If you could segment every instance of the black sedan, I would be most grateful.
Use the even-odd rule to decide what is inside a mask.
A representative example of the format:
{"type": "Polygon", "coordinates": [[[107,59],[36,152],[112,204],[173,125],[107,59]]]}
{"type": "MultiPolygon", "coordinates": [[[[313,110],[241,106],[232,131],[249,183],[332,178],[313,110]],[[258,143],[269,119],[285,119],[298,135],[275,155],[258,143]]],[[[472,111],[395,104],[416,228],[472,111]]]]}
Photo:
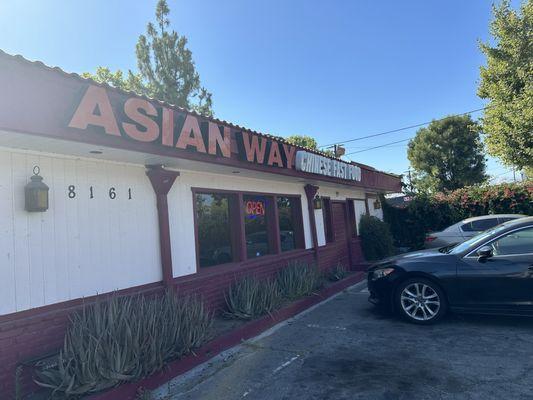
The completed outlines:
{"type": "Polygon", "coordinates": [[[507,222],[487,231],[481,233],[458,245],[409,253],[383,260],[368,269],[368,289],[370,293],[369,302],[391,309],[409,321],[421,324],[434,323],[448,311],[514,315],[533,315],[533,216],[507,222]]]}

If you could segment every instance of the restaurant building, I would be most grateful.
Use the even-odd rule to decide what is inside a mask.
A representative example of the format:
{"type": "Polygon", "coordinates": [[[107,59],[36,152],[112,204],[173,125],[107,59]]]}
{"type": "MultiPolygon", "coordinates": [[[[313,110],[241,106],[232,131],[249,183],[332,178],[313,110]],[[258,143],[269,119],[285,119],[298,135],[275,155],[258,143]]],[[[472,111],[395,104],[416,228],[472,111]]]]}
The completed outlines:
{"type": "Polygon", "coordinates": [[[327,270],[339,263],[354,270],[366,268],[357,233],[357,222],[362,214],[380,215],[378,192],[400,192],[400,178],[365,165],[342,161],[319,152],[291,144],[279,137],[262,134],[222,120],[205,117],[169,104],[130,93],[0,51],[0,394],[12,389],[16,365],[57,350],[61,346],[69,314],[98,294],[117,291],[121,293],[158,292],[171,285],[183,293],[199,293],[214,310],[223,304],[225,290],[236,277],[248,274],[268,277],[293,260],[303,260],[327,270]]]}

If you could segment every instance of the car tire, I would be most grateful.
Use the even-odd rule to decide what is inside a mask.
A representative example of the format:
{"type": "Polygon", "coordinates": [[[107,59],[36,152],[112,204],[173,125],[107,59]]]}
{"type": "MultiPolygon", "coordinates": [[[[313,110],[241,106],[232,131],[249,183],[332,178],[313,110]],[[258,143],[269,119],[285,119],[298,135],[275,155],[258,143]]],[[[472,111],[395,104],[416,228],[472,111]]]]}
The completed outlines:
{"type": "Polygon", "coordinates": [[[435,283],[427,279],[418,277],[408,279],[400,283],[395,293],[395,311],[404,319],[415,324],[428,325],[435,323],[445,315],[447,311],[447,304],[445,295],[442,289],[435,283]]]}

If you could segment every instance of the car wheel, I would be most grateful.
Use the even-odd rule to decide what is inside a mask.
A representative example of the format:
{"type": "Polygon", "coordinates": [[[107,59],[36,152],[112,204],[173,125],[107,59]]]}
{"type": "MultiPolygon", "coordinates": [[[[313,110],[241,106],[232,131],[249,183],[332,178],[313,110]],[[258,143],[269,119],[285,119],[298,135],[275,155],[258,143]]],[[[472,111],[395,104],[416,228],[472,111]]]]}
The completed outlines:
{"type": "Polygon", "coordinates": [[[411,322],[419,324],[431,324],[437,322],[446,313],[447,307],[445,295],[441,288],[436,284],[429,280],[422,278],[411,278],[401,283],[396,291],[395,302],[395,308],[403,318],[411,322]]]}

